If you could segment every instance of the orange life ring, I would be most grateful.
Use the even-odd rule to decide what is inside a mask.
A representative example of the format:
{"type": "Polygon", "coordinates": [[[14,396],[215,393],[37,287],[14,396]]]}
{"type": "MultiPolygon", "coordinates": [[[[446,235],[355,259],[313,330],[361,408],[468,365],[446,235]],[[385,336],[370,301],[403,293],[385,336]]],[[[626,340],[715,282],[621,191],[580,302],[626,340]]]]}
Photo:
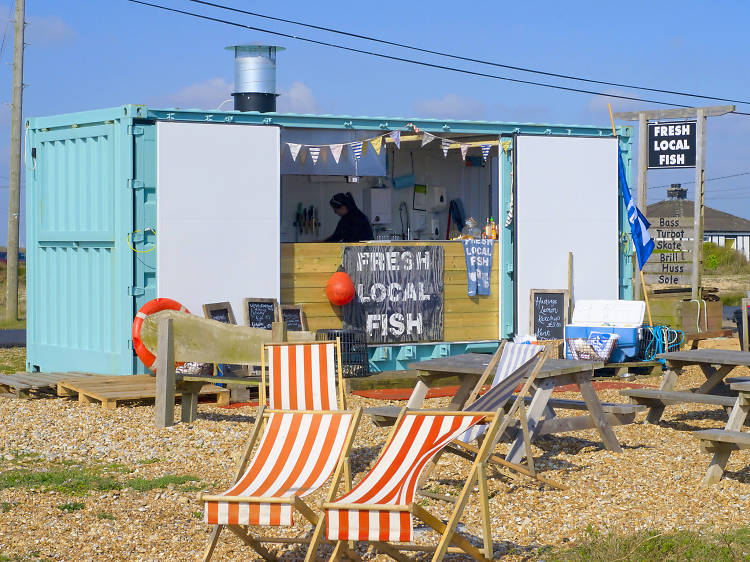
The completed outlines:
{"type": "Polygon", "coordinates": [[[148,350],[143,343],[140,336],[141,329],[145,318],[151,314],[164,310],[174,310],[189,313],[187,309],[177,301],[167,298],[156,298],[148,302],[142,306],[134,318],[132,330],[132,335],[134,350],[146,367],[155,371],[152,367],[155,360],[155,355],[148,350]]]}

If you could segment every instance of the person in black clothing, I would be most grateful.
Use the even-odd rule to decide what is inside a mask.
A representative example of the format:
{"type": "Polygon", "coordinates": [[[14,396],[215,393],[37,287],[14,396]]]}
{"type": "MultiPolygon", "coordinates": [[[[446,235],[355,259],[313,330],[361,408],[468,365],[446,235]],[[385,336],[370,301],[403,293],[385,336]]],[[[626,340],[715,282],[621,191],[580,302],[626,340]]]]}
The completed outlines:
{"type": "Polygon", "coordinates": [[[374,238],[372,229],[368,218],[357,206],[350,192],[345,193],[338,193],[331,198],[330,204],[334,211],[340,218],[337,226],[333,234],[324,241],[328,242],[357,242],[365,240],[371,240],[374,238]]]}

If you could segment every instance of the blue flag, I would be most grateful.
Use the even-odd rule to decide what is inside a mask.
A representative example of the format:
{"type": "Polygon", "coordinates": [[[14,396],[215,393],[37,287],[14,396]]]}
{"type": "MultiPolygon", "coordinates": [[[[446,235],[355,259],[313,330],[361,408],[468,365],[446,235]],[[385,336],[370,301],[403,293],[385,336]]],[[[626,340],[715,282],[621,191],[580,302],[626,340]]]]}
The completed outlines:
{"type": "Polygon", "coordinates": [[[633,200],[627,183],[624,166],[621,153],[618,146],[619,172],[619,178],[622,191],[623,197],[627,210],[628,219],[640,269],[642,270],[644,266],[654,249],[655,245],[648,230],[650,224],[638,208],[633,200]]]}

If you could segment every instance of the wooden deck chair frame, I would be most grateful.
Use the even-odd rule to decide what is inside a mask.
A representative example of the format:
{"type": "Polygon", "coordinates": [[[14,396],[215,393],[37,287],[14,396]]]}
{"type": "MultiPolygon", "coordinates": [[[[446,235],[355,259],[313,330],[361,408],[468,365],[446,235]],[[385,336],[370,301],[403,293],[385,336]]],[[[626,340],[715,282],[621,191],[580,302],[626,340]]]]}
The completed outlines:
{"type": "MultiPolygon", "coordinates": [[[[204,562],[209,561],[212,557],[222,529],[226,527],[265,560],[273,561],[278,559],[263,543],[300,544],[319,544],[322,540],[329,542],[321,537],[324,530],[323,519],[304,499],[297,496],[292,496],[288,498],[238,497],[238,501],[250,503],[285,503],[290,505],[310,523],[314,530],[311,538],[256,536],[252,535],[248,526],[230,525],[214,525],[202,558],[204,562]]],[[[338,491],[339,486],[343,481],[345,492],[351,489],[351,479],[349,457],[354,438],[362,416],[362,411],[359,407],[354,413],[342,452],[333,474],[326,501],[332,501],[338,491]]],[[[258,438],[262,433],[269,415],[275,413],[291,413],[286,410],[270,410],[261,405],[258,410],[255,423],[250,437],[243,451],[233,482],[236,483],[244,474],[258,438]]],[[[198,502],[213,501],[228,501],[228,496],[205,494],[202,492],[198,494],[198,502]]],[[[344,413],[340,411],[294,411],[294,413],[344,413]]],[[[344,545],[347,555],[355,559],[359,559],[355,552],[351,551],[344,545]]],[[[314,549],[308,548],[307,560],[314,559],[314,549]]]]}
{"type": "MultiPolygon", "coordinates": [[[[530,437],[524,397],[534,383],[537,375],[543,366],[550,353],[550,349],[546,349],[540,353],[540,357],[506,415],[509,420],[518,412],[521,429],[527,454],[527,466],[512,463],[491,452],[488,457],[487,462],[513,471],[558,489],[567,489],[567,487],[537,474],[531,452],[530,437]]],[[[455,440],[435,456],[423,475],[422,484],[428,479],[442,453],[451,453],[471,461],[479,452],[480,448],[459,440],[455,440]]],[[[503,341],[493,357],[467,400],[467,404],[473,403],[488,378],[493,375],[507,342],[503,341]]],[[[441,499],[453,499],[443,497],[420,490],[421,495],[441,499]]],[[[496,436],[491,451],[495,449],[503,434],[504,430],[496,436]]]]}
{"type": "Polygon", "coordinates": [[[272,343],[264,344],[261,356],[261,383],[259,387],[259,395],[260,399],[259,404],[265,406],[267,403],[266,353],[270,347],[279,346],[305,345],[305,343],[324,344],[336,343],[337,396],[339,408],[343,410],[347,409],[345,390],[345,386],[343,380],[341,342],[339,337],[334,340],[324,340],[312,342],[294,342],[272,343]]]}
{"type": "MultiPolygon", "coordinates": [[[[342,509],[409,512],[441,535],[438,545],[433,547],[410,543],[393,543],[378,541],[353,541],[354,542],[369,542],[375,549],[401,562],[411,560],[400,550],[433,552],[433,562],[442,560],[447,553],[460,553],[467,554],[477,560],[490,562],[493,558],[493,543],[488,491],[486,477],[486,462],[491,450],[491,446],[496,437],[506,429],[510,419],[501,409],[496,412],[459,412],[440,410],[408,410],[403,407],[381,451],[385,451],[394,437],[404,415],[483,416],[489,423],[486,438],[474,459],[467,479],[456,501],[450,517],[446,523],[415,502],[402,505],[364,504],[344,504],[328,501],[322,505],[323,509],[342,509]],[[477,486],[482,520],[483,547],[481,550],[455,532],[470,495],[475,485],[477,486]]],[[[353,550],[352,541],[341,540],[337,540],[330,560],[340,560],[346,550],[353,550]]],[[[309,550],[316,549],[322,537],[318,536],[310,544],[309,550]]],[[[320,523],[321,527],[325,525],[325,511],[320,523]]]]}

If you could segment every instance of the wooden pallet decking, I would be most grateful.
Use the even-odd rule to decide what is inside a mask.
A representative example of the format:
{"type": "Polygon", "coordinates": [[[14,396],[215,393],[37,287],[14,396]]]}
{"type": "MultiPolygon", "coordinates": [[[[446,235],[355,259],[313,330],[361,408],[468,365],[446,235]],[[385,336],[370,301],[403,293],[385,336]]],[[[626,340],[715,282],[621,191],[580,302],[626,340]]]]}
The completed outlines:
{"type": "Polygon", "coordinates": [[[14,395],[19,398],[30,398],[34,395],[56,393],[59,381],[64,380],[70,380],[88,378],[96,375],[84,373],[50,373],[28,372],[21,372],[13,374],[5,375],[0,375],[0,393],[9,393],[14,395]]]}
{"type": "MultiPolygon", "coordinates": [[[[118,402],[137,400],[155,399],[156,391],[155,377],[148,375],[130,375],[128,376],[97,376],[84,379],[63,380],[57,383],[57,396],[73,396],[78,395],[79,402],[84,403],[100,402],[105,409],[114,409],[118,402]]],[[[210,384],[205,384],[198,393],[203,396],[215,396],[217,405],[229,405],[230,390],[210,384]]],[[[175,396],[180,396],[179,387],[176,391],[175,396]]]]}

